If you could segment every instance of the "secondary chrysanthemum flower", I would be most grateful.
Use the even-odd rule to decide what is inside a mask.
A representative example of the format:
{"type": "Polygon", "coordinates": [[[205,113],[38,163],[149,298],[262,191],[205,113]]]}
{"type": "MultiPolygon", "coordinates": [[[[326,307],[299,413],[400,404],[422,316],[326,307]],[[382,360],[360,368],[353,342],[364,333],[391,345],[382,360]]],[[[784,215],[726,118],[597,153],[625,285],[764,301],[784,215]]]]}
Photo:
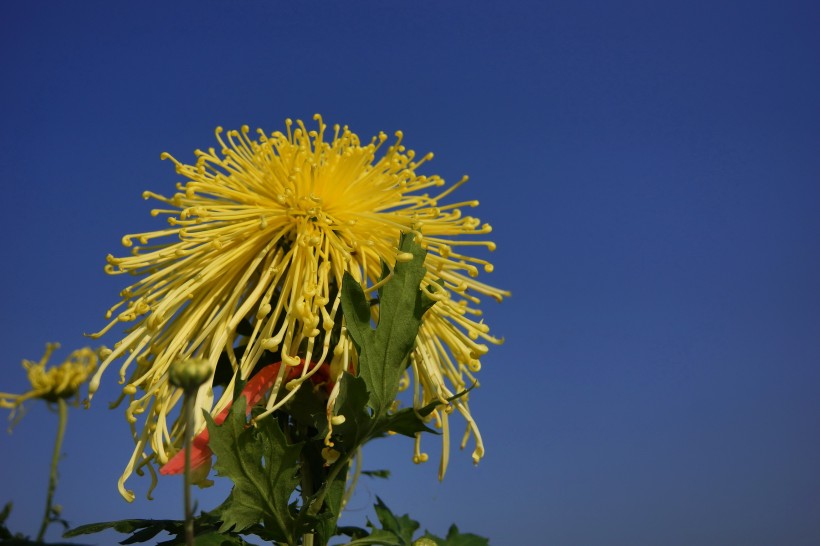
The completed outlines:
{"type": "Polygon", "coordinates": [[[37,362],[24,360],[23,364],[32,387],[30,391],[20,394],[0,393],[0,407],[12,409],[12,418],[15,412],[26,400],[35,399],[41,399],[51,403],[61,399],[66,399],[77,396],[81,385],[86,382],[95,369],[98,362],[98,356],[106,356],[110,353],[104,348],[97,351],[87,348],[80,349],[72,352],[62,364],[46,368],[50,356],[60,345],[56,343],[48,343],[43,357],[37,362]]]}
{"type": "MultiPolygon", "coordinates": [[[[461,247],[479,246],[494,250],[493,242],[459,237],[487,235],[492,228],[461,210],[478,205],[477,201],[442,203],[466,178],[432,196],[425,191],[445,186],[441,177],[417,175],[417,170],[432,154],[416,159],[414,152],[403,147],[401,132],[385,151],[385,133],[364,144],[346,127],[334,126],[331,140],[326,140],[327,127],[317,114],[318,130],[308,130],[302,122],[286,122],[287,130],[250,138],[248,126],[239,131],[216,131],[219,148],[196,152],[197,163],[187,166],[165,153],[185,180],[171,198],[148,192],[143,195],[164,203],[151,214],[168,216],[169,228],[125,237],[122,244],[131,248],[131,256],[108,259],[107,272],[134,274],[142,278],[121,293],[122,301],[108,312],[109,324],[98,336],[118,323],[133,323],[91,382],[91,394],[98,388],[101,373],[116,357],[127,356],[119,371],[124,383],[129,366],[136,365],[122,392],[131,399],[127,414],[133,425],[138,414],[148,411],[143,431],[135,434],[136,446],[119,486],[125,496],[123,481],[133,470],[153,460],[164,464],[178,447],[182,423],[167,424],[167,416],[183,394],[168,383],[168,367],[179,358],[206,358],[215,373],[221,356],[245,380],[270,352],[276,352],[288,367],[307,362],[298,378],[287,382],[286,366],[281,366],[266,403],[270,412],[283,405],[324,363],[330,363],[331,381],[355,364],[355,351],[343,328],[339,292],[344,271],[349,271],[368,292],[374,290],[383,262],[392,267],[401,256],[397,248],[401,232],[412,232],[427,250],[427,275],[421,287],[438,301],[424,317],[410,364],[415,381],[414,406],[421,407],[435,400],[443,401],[473,384],[488,343],[501,343],[480,319],[479,296],[488,296],[500,301],[508,293],[477,281],[478,270],[493,271],[490,262],[457,251],[461,247]]],[[[469,423],[463,444],[473,435],[476,443],[472,458],[479,460],[484,448],[464,396],[433,414],[445,437],[440,476],[446,470],[449,441],[448,413],[455,407],[469,423]]],[[[198,430],[204,426],[199,407],[216,414],[231,402],[232,382],[215,404],[211,381],[200,387],[197,399],[198,430]]],[[[417,443],[415,460],[426,460],[417,443]]],[[[330,414],[336,393],[332,391],[328,405],[330,414]]]]}

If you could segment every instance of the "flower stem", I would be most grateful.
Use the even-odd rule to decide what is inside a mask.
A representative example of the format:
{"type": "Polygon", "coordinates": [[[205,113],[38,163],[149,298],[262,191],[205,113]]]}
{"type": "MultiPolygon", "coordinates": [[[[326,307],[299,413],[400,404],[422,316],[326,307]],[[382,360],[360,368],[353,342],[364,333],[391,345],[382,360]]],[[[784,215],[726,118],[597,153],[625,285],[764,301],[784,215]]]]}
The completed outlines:
{"type": "MultiPolygon", "coordinates": [[[[301,483],[301,489],[303,505],[306,505],[315,492],[314,484],[318,482],[321,483],[321,477],[312,475],[310,462],[303,451],[300,457],[301,483]]],[[[315,535],[311,532],[305,532],[302,537],[302,546],[314,546],[314,541],[315,535]]],[[[298,438],[304,438],[307,434],[306,427],[300,427],[297,431],[298,438]]]]}
{"type": "Polygon", "coordinates": [[[355,467],[352,476],[349,480],[350,484],[344,493],[341,503],[341,509],[343,510],[352,496],[353,493],[357,485],[362,469],[362,462],[361,445],[355,450],[355,467]]]}
{"type": "Polygon", "coordinates": [[[52,505],[54,492],[56,488],[58,477],[57,468],[58,464],[67,421],[68,411],[67,404],[64,398],[57,398],[59,420],[55,445],[52,457],[45,512],[43,518],[36,540],[38,542],[42,542],[47,528],[52,519],[52,505]]]}
{"type": "Polygon", "coordinates": [[[186,391],[184,397],[185,430],[184,441],[185,456],[184,475],[184,505],[186,546],[194,546],[194,526],[190,495],[191,483],[191,451],[194,427],[194,421],[193,408],[195,397],[190,393],[186,391]]]}
{"type": "Polygon", "coordinates": [[[321,488],[318,496],[311,506],[308,511],[308,515],[316,516],[320,512],[327,494],[331,485],[342,468],[346,467],[351,457],[352,456],[348,454],[339,459],[333,466],[327,476],[325,485],[321,488]]]}

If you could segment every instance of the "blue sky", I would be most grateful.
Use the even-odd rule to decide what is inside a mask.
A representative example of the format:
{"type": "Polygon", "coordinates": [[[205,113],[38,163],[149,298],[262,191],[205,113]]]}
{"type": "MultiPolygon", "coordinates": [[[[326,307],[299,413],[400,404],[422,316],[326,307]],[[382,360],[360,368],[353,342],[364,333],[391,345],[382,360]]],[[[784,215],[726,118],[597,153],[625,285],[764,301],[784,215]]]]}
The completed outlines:
{"type": "MultiPolygon", "coordinates": [[[[88,342],[81,335],[99,329],[125,280],[103,274],[105,255],[121,253],[120,236],[157,227],[141,191],[171,192],[178,178],[162,151],[191,162],[194,149],[212,146],[215,126],[281,129],[287,117],[347,124],[362,137],[402,129],[408,146],[437,154],[425,171],[455,183],[466,172],[472,179],[458,195],[482,201],[476,215],[493,225],[495,272],[482,279],[514,293],[505,303],[484,302],[486,322],[507,342],[487,355],[471,404],[487,443],[487,458],[474,468],[467,453],[453,455],[446,481],[437,483],[435,463],[413,466],[410,443],[397,438],[373,444],[364,465],[393,470],[393,479],[363,484],[345,521],[361,525],[377,494],[399,513],[408,512],[433,532],[443,535],[450,523],[491,538],[493,544],[607,545],[632,544],[817,544],[820,540],[820,155],[820,10],[814,2],[545,2],[291,3],[258,0],[206,1],[195,3],[28,2],[6,7],[0,26],[0,165],[3,188],[0,344],[3,348],[0,391],[26,390],[21,359],[39,359],[46,341],[62,341],[65,351],[88,342]]],[[[138,501],[127,505],[116,492],[116,481],[132,447],[121,410],[106,410],[118,389],[112,373],[89,410],[71,412],[57,499],[71,524],[134,517],[179,517],[182,490],[177,480],[164,480],[152,502],[144,499],[148,479],[132,480],[138,501]]],[[[0,502],[15,501],[10,527],[34,536],[37,532],[56,420],[42,405],[33,404],[12,435],[0,434],[0,502]]],[[[202,508],[214,507],[225,488],[196,493],[202,508]]]]}

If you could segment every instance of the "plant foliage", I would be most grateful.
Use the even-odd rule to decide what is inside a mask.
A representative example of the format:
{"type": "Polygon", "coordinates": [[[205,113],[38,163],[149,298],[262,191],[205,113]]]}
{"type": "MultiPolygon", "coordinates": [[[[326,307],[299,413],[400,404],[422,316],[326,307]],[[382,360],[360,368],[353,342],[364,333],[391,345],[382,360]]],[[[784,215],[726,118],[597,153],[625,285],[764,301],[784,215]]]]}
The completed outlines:
{"type": "MultiPolygon", "coordinates": [[[[392,272],[384,267],[376,314],[360,285],[346,272],[341,289],[341,303],[346,325],[358,353],[357,376],[345,372],[341,378],[334,413],[345,418],[332,428],[331,441],[339,459],[330,462],[322,455],[328,430],[325,398],[308,384],[301,388],[289,404],[269,418],[248,423],[245,398],[237,387],[233,405],[222,425],[218,425],[205,413],[217,474],[232,480],[234,488],[221,506],[194,519],[197,545],[245,545],[242,534],[254,534],[273,543],[296,545],[307,533],[315,536],[317,544],[327,544],[333,535],[345,534],[353,539],[347,546],[374,544],[409,546],[420,525],[406,515],[396,517],[379,498],[375,508],[380,528],[368,522],[369,530],[351,527],[337,528],[350,460],[361,446],[391,431],[412,437],[421,432],[433,432],[423,421],[437,407],[437,402],[423,408],[391,411],[401,376],[407,366],[424,313],[435,304],[419,287],[427,271],[423,267],[426,252],[408,235],[402,235],[398,251],[411,259],[398,261],[392,272]],[[370,323],[376,317],[375,329],[370,323]]],[[[76,536],[111,529],[131,535],[120,544],[130,544],[152,540],[163,531],[173,536],[161,545],[170,546],[184,543],[184,520],[124,520],[82,526],[67,532],[65,536],[76,536]]],[[[486,539],[459,532],[454,525],[444,540],[428,533],[425,537],[442,546],[486,546],[486,539]]],[[[371,475],[387,478],[387,471],[374,471],[371,475]]]]}

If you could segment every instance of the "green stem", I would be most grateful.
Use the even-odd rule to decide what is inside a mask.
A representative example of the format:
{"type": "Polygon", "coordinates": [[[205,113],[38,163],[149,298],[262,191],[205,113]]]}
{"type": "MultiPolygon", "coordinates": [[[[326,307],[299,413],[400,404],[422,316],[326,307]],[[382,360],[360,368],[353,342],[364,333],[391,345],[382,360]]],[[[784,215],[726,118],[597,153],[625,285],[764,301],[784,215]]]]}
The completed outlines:
{"type": "Polygon", "coordinates": [[[350,484],[348,488],[344,493],[341,503],[341,510],[343,510],[352,496],[353,493],[357,485],[362,469],[362,458],[361,451],[362,447],[361,445],[356,448],[354,458],[355,456],[355,467],[352,476],[350,479],[350,484]]]}
{"type": "Polygon", "coordinates": [[[59,421],[56,440],[52,458],[45,511],[39,532],[36,539],[37,542],[42,542],[47,528],[52,519],[52,505],[54,492],[56,488],[58,477],[57,468],[58,464],[67,421],[68,412],[66,400],[62,398],[57,398],[59,421]]]}
{"type": "Polygon", "coordinates": [[[184,398],[184,411],[185,427],[184,444],[185,454],[184,477],[184,505],[186,546],[195,546],[194,537],[194,525],[190,494],[191,484],[191,451],[194,428],[195,424],[194,422],[193,407],[195,399],[192,393],[186,392],[184,398]]]}
{"type": "Polygon", "coordinates": [[[326,482],[321,489],[318,497],[310,507],[307,514],[314,516],[318,515],[324,503],[324,500],[332,483],[333,483],[341,469],[346,467],[347,463],[350,461],[351,455],[348,454],[338,460],[331,469],[326,479],[326,482]]]}
{"type": "MultiPolygon", "coordinates": [[[[311,464],[303,450],[300,457],[301,477],[301,489],[303,506],[307,505],[309,499],[314,493],[314,480],[311,471],[311,464]]],[[[314,546],[314,533],[308,532],[302,535],[302,546],[314,546]]],[[[296,432],[299,440],[306,436],[306,427],[299,427],[296,432]]],[[[293,443],[288,437],[289,442],[293,443]]],[[[289,429],[285,427],[286,432],[289,429]]]]}
{"type": "Polygon", "coordinates": [[[374,424],[381,416],[382,412],[376,412],[375,416],[365,434],[362,435],[363,440],[356,445],[354,450],[338,460],[336,462],[329,473],[325,484],[316,500],[307,513],[314,516],[318,514],[322,507],[330,486],[336,478],[341,469],[346,467],[354,455],[359,452],[360,448],[368,441],[372,438],[374,428],[374,424]]]}

